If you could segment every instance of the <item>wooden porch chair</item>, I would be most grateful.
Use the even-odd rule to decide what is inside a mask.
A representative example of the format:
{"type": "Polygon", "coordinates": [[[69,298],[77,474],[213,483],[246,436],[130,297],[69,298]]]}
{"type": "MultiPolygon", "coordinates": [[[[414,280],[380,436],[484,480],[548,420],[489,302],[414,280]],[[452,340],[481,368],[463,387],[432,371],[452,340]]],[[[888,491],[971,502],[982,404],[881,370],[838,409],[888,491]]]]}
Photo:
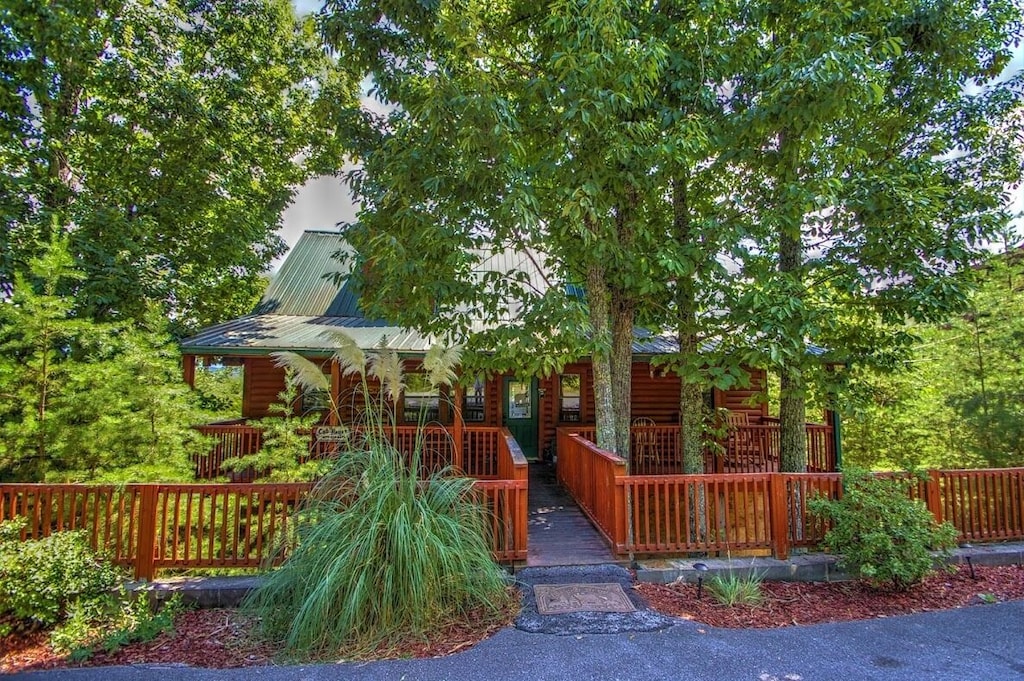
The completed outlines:
{"type": "Polygon", "coordinates": [[[729,411],[726,415],[727,437],[725,459],[725,464],[740,467],[748,466],[757,457],[756,444],[750,432],[742,427],[749,425],[747,412],[737,412],[729,411]]]}
{"type": "Polygon", "coordinates": [[[657,440],[656,433],[650,428],[656,425],[653,419],[646,417],[638,417],[632,420],[632,427],[638,427],[642,429],[636,433],[632,440],[634,450],[632,454],[635,462],[641,465],[650,465],[658,463],[657,440]]]}

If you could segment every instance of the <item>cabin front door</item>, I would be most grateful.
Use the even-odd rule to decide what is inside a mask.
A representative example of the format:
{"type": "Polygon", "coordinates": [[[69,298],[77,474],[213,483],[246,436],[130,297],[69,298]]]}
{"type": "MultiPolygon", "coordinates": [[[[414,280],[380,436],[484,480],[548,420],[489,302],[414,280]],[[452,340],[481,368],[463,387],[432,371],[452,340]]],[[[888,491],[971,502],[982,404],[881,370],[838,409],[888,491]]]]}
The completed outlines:
{"type": "Polygon", "coordinates": [[[536,459],[538,454],[538,416],[537,379],[518,380],[512,377],[505,377],[503,383],[503,423],[518,443],[524,455],[529,459],[536,459]]]}

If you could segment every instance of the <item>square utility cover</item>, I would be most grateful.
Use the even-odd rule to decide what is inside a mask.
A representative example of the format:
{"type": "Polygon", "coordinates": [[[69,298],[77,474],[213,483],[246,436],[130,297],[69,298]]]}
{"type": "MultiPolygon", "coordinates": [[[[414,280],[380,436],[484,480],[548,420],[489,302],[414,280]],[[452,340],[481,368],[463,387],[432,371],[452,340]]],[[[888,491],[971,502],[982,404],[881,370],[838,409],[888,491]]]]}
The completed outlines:
{"type": "Polygon", "coordinates": [[[543,615],[549,615],[579,612],[608,612],[619,613],[634,612],[636,609],[618,583],[538,585],[533,587],[537,603],[538,612],[543,615]]]}

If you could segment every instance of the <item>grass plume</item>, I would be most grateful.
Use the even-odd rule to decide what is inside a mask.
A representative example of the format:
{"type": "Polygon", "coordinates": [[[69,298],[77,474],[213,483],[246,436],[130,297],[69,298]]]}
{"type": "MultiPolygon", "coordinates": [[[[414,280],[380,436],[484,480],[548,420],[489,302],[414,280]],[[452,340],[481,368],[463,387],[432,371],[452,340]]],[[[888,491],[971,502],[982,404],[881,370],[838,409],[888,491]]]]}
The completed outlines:
{"type": "Polygon", "coordinates": [[[379,438],[370,438],[365,451],[340,457],[334,469],[319,483],[308,504],[299,533],[299,545],[282,567],[267,574],[263,585],[248,598],[247,605],[259,615],[265,634],[282,641],[295,653],[316,655],[359,652],[408,637],[422,635],[470,610],[483,607],[497,613],[503,612],[510,598],[502,570],[493,562],[486,540],[485,511],[474,497],[471,480],[452,476],[445,469],[424,480],[416,479],[417,461],[407,467],[398,452],[379,438]]]}

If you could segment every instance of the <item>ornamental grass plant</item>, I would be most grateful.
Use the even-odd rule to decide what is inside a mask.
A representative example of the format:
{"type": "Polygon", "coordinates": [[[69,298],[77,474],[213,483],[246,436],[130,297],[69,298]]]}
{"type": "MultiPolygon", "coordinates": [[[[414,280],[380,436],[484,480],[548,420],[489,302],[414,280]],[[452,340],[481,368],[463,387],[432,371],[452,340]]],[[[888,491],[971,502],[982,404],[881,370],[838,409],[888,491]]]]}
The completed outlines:
{"type": "Polygon", "coordinates": [[[732,607],[737,605],[758,606],[764,602],[764,594],[761,586],[763,577],[751,571],[730,571],[725,575],[715,575],[709,580],[707,588],[709,593],[721,604],[727,607],[732,607]]]}
{"type": "MultiPolygon", "coordinates": [[[[354,656],[412,637],[421,637],[472,614],[487,613],[499,619],[508,611],[512,596],[503,571],[492,559],[488,538],[488,513],[474,489],[474,480],[457,476],[449,466],[420,477],[421,441],[410,457],[404,457],[388,438],[391,422],[382,399],[375,413],[366,417],[357,437],[348,438],[328,473],[315,485],[297,522],[297,544],[280,567],[266,573],[262,585],[247,598],[245,606],[258,616],[263,635],[284,643],[288,654],[301,657],[354,656]]],[[[368,358],[371,371],[395,373],[392,360],[368,358]]],[[[348,365],[365,379],[362,356],[348,365]]],[[[401,383],[391,374],[383,392],[401,383]]]]}

